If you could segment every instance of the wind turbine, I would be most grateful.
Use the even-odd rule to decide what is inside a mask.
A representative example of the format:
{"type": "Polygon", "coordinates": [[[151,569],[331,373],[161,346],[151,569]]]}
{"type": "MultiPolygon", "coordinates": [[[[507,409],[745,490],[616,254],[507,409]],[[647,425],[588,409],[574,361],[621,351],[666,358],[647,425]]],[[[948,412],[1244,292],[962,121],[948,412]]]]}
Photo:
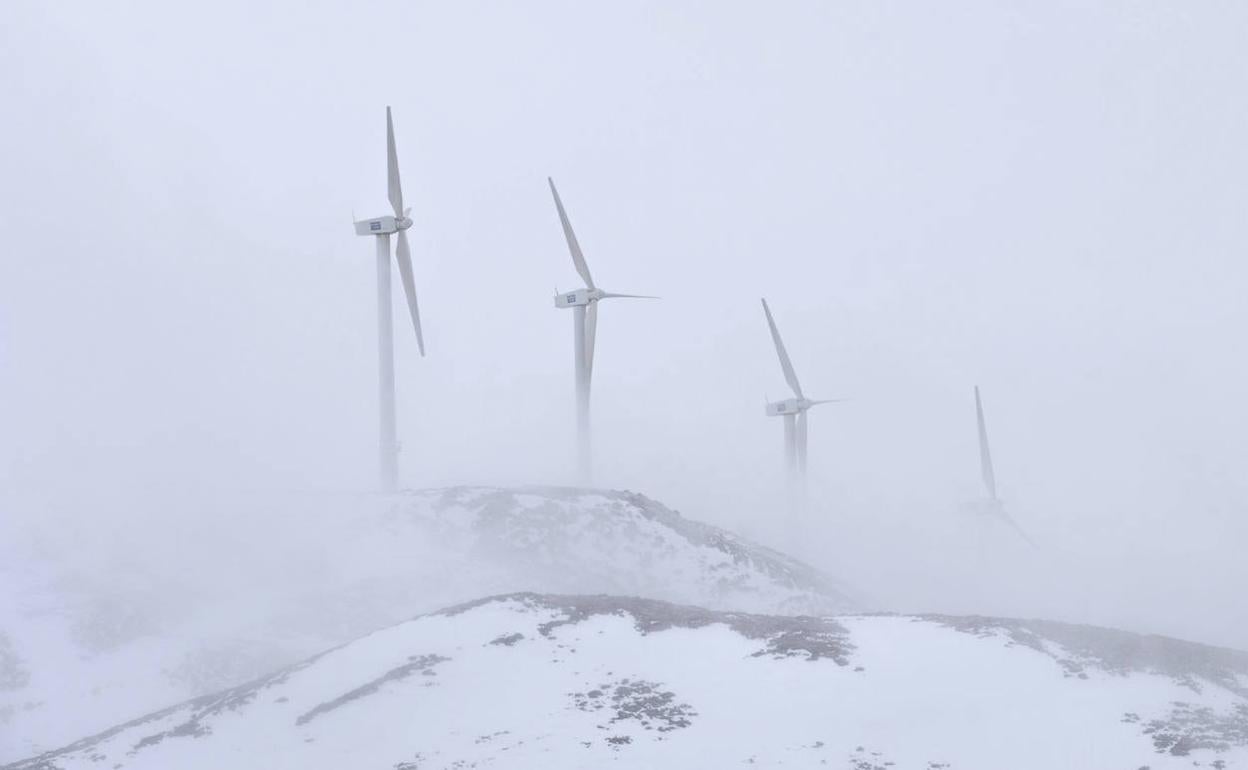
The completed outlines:
{"type": "Polygon", "coordinates": [[[591,475],[590,412],[589,405],[596,332],[598,301],[610,298],[657,298],[651,296],[611,293],[596,287],[553,180],[547,177],[575,268],[586,286],[573,291],[558,293],[554,296],[555,307],[563,309],[572,308],[574,312],[574,367],[576,398],[578,477],[582,483],[589,483],[591,475]]]}
{"type": "Polygon", "coordinates": [[[844,399],[812,400],[805,397],[784,344],[766,300],[762,298],[762,304],[785,379],[796,397],[766,404],[767,416],[782,416],[784,420],[784,433],[786,468],[790,474],[800,480],[805,478],[807,455],[807,421],[806,412],[815,405],[836,402],[844,399]]]}
{"type": "Polygon", "coordinates": [[[379,355],[379,452],[381,485],[384,492],[393,492],[397,487],[397,464],[399,448],[396,425],[390,245],[391,235],[398,233],[395,257],[421,357],[425,355],[409,246],[406,232],[412,225],[408,209],[404,209],[391,111],[390,106],[386,106],[388,199],[394,214],[354,222],[356,235],[376,237],[379,355]]]}
{"type": "Polygon", "coordinates": [[[998,496],[994,469],[992,461],[979,387],[975,385],[974,389],[981,467],[981,475],[987,495],[983,508],[986,513],[1000,519],[1010,526],[1021,538],[1034,547],[1034,543],[1005,510],[1003,503],[998,496]]]}

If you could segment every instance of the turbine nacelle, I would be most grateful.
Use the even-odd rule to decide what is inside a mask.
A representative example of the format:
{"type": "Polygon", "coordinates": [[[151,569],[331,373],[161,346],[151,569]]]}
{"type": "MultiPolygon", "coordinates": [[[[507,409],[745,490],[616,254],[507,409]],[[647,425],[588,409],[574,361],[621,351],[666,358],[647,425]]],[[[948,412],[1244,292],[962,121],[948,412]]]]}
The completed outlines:
{"type": "Polygon", "coordinates": [[[805,399],[795,398],[769,403],[765,407],[767,416],[776,416],[795,415],[800,413],[808,407],[805,399]]]}
{"type": "Polygon", "coordinates": [[[564,308],[586,306],[603,299],[614,298],[633,298],[658,299],[658,297],[647,295],[622,294],[605,291],[599,288],[584,288],[573,291],[565,292],[555,295],[554,300],[556,308],[564,308]]]}
{"type": "Polygon", "coordinates": [[[559,308],[568,308],[587,305],[592,301],[602,298],[604,292],[599,289],[582,288],[574,291],[565,292],[555,295],[554,300],[555,306],[559,308]]]}
{"type": "Polygon", "coordinates": [[[398,217],[387,215],[380,217],[354,222],[356,234],[362,236],[374,236],[391,234],[408,229],[412,226],[412,220],[408,216],[398,217]]]}
{"type": "Polygon", "coordinates": [[[793,398],[769,403],[765,406],[766,416],[775,416],[796,415],[806,411],[815,405],[834,402],[841,399],[825,400],[814,400],[803,398],[793,398]]]}

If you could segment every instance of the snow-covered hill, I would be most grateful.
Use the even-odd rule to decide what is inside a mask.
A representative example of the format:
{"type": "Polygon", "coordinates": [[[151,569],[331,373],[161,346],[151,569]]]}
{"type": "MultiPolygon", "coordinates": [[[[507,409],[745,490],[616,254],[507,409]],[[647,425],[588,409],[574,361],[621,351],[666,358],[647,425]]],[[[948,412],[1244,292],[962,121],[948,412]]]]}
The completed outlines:
{"type": "MultiPolygon", "coordinates": [[[[783,554],[742,539],[722,529],[687,519],[657,502],[636,493],[552,488],[509,489],[489,488],[454,488],[414,493],[401,500],[389,513],[386,526],[371,529],[382,537],[398,536],[409,542],[436,544],[440,554],[449,544],[456,560],[468,556],[477,573],[457,601],[492,593],[532,590],[545,593],[604,593],[648,597],[712,608],[784,614],[826,614],[861,608],[848,589],[810,567],[783,554]],[[491,582],[497,590],[479,591],[481,582],[491,582]]],[[[379,543],[361,542],[360,562],[369,563],[373,553],[388,553],[379,543]]],[[[381,567],[387,575],[401,568],[395,564],[381,567]]]]}
{"type": "Polygon", "coordinates": [[[909,769],[1172,768],[1248,766],[1248,654],[1167,639],[1057,623],[976,618],[886,616],[786,617],[720,612],[633,598],[515,594],[464,604],[391,627],[234,689],[169,708],[43,756],[11,765],[7,770],[164,770],[385,768],[389,770],[489,767],[524,768],[719,768],[745,766],[832,767],[860,770],[909,769]]]}
{"type": "Polygon", "coordinates": [[[146,562],[144,549],[125,550],[135,538],[123,532],[124,568],[83,564],[82,548],[63,562],[14,552],[0,562],[0,763],[36,753],[171,702],[228,687],[366,633],[448,605],[486,595],[524,590],[546,593],[606,593],[650,597],[714,608],[784,614],[841,612],[858,608],[839,585],[806,565],[712,527],[686,519],[651,499],[633,493],[549,488],[514,489],[457,487],[382,498],[266,501],[237,513],[230,508],[193,538],[146,534],[143,543],[163,545],[162,561],[146,562]]]}

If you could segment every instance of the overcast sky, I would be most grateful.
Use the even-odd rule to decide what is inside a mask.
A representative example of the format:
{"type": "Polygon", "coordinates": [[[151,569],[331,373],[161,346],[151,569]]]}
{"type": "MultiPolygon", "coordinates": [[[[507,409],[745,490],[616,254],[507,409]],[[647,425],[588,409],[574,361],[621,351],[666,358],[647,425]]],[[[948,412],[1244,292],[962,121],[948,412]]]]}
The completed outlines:
{"type": "Polygon", "coordinates": [[[554,176],[598,284],[612,291],[662,295],[662,301],[602,304],[593,397],[596,484],[644,491],[695,517],[782,545],[781,424],[762,415],[764,399],[787,395],[758,300],[767,296],[808,396],[851,399],[811,412],[807,557],[900,608],[1038,612],[1248,647],[1243,548],[1248,535],[1248,364],[1245,353],[1248,217],[1248,7],[1239,2],[457,2],[6,2],[0,11],[0,513],[20,527],[123,531],[147,520],[206,515],[167,501],[275,490],[342,492],[372,488],[376,472],[376,344],[373,242],[353,235],[351,219],[385,213],[384,106],[393,106],[429,357],[421,360],[403,314],[395,317],[401,474],[404,485],[572,483],[572,314],[552,307],[554,290],[579,287],[544,179],[554,176]],[[966,543],[944,530],[980,492],[972,385],[982,387],[1001,491],[1012,514],[1043,545],[1012,603],[950,601],[937,574],[966,543]]]}

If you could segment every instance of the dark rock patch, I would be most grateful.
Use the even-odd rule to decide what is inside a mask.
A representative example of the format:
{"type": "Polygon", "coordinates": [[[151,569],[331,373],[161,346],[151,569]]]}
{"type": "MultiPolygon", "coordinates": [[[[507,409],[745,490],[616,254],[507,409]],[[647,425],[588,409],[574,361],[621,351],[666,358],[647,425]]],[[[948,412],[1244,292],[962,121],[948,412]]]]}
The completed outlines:
{"type": "Polygon", "coordinates": [[[886,759],[881,752],[875,751],[867,752],[864,747],[860,746],[855,749],[855,753],[848,756],[848,767],[852,770],[891,770],[895,763],[886,759]]]}
{"type": "Polygon", "coordinates": [[[1058,662],[1066,676],[1087,679],[1086,670],[1093,669],[1117,675],[1142,672],[1165,676],[1198,693],[1202,681],[1221,687],[1243,698],[1248,698],[1248,688],[1241,683],[1240,677],[1248,678],[1248,653],[1153,635],[1143,635],[1111,629],[1049,621],[930,615],[920,619],[935,622],[958,631],[981,637],[1005,635],[1009,642],[1044,653],[1058,662]]]}
{"type": "Polygon", "coordinates": [[[1156,752],[1185,757],[1195,750],[1227,751],[1233,747],[1248,746],[1248,704],[1237,704],[1230,713],[1219,713],[1209,707],[1197,706],[1181,702],[1174,702],[1172,711],[1166,717],[1149,721],[1144,729],[1144,734],[1151,736],[1156,752]]]}
{"type": "Polygon", "coordinates": [[[185,712],[186,720],[171,728],[142,738],[131,748],[129,754],[172,737],[194,737],[208,734],[209,730],[203,723],[208,717],[239,708],[255,699],[258,694],[269,688],[286,682],[291,675],[309,666],[338,648],[335,648],[260,678],[216,694],[202,696],[126,722],[103,732],[81,739],[62,748],[6,766],[3,770],[60,770],[56,758],[92,750],[112,737],[137,727],[161,721],[180,712],[185,712]]]}
{"type": "Polygon", "coordinates": [[[637,679],[626,678],[585,692],[571,693],[574,706],[581,711],[594,712],[609,710],[614,712],[607,724],[630,720],[634,720],[647,730],[655,730],[660,733],[688,727],[697,714],[689,704],[678,702],[674,693],[663,689],[660,684],[637,679]]]}
{"type": "Polygon", "coordinates": [[[500,737],[510,734],[509,730],[504,730],[503,731],[499,731],[490,734],[479,736],[474,740],[474,743],[481,744],[490,742],[500,737]]]}
{"type": "Polygon", "coordinates": [[[549,638],[557,628],[573,625],[599,615],[631,616],[638,631],[644,635],[673,628],[699,628],[720,622],[746,638],[766,642],[753,656],[802,657],[808,660],[829,659],[841,666],[847,665],[854,646],[849,640],[848,630],[834,619],[805,616],[773,616],[717,611],[634,597],[541,595],[532,593],[521,593],[486,598],[447,609],[438,614],[454,616],[492,602],[517,601],[532,609],[550,609],[562,613],[562,617],[539,624],[538,632],[549,638]]]}
{"type": "Polygon", "coordinates": [[[451,659],[438,655],[413,656],[410,663],[392,669],[381,676],[347,692],[330,701],[319,704],[296,719],[296,725],[303,725],[320,715],[377,692],[388,682],[401,681],[416,673],[424,675],[433,675],[435,666],[451,659]]]}

